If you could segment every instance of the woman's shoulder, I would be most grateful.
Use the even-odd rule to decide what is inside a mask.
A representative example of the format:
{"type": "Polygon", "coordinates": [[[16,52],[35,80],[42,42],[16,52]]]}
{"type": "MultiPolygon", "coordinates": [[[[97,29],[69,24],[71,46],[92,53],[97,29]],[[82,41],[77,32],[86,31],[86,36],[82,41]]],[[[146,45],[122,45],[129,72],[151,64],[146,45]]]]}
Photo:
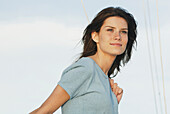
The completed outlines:
{"type": "Polygon", "coordinates": [[[61,87],[65,89],[70,96],[70,98],[72,98],[77,95],[77,92],[78,94],[80,90],[79,89],[84,83],[89,81],[89,80],[93,79],[93,75],[92,62],[90,59],[86,58],[82,58],[80,59],[74,63],[72,64],[63,71],[60,81],[58,83],[61,87]]]}
{"type": "Polygon", "coordinates": [[[93,61],[90,57],[83,57],[81,58],[75,63],[80,64],[87,67],[88,68],[94,67],[93,66],[94,62],[93,61]]]}
{"type": "Polygon", "coordinates": [[[92,58],[87,57],[83,57],[81,58],[66,68],[63,73],[65,73],[71,70],[77,71],[78,72],[82,72],[91,73],[93,68],[93,64],[94,64],[92,60],[90,59],[92,58]]]}

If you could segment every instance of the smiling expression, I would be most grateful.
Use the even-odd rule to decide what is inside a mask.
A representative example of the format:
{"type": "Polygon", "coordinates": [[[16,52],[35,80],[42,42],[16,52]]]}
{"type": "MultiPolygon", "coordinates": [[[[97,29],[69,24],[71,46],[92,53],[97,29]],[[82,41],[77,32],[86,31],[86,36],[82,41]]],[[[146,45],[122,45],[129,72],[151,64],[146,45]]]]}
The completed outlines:
{"type": "Polygon", "coordinates": [[[126,20],[124,18],[116,16],[114,16],[106,19],[100,29],[99,33],[95,32],[92,33],[92,39],[96,42],[97,46],[97,52],[102,52],[104,54],[108,54],[112,56],[116,56],[121,54],[125,51],[128,40],[128,26],[126,20]]]}

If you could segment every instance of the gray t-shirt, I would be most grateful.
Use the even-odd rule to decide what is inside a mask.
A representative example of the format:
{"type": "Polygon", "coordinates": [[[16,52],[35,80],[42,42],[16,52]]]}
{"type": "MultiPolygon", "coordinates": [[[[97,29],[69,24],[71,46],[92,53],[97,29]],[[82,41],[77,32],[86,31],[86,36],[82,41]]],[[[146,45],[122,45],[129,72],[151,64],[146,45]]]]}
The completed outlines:
{"type": "Polygon", "coordinates": [[[118,114],[118,104],[117,99],[115,95],[112,91],[110,85],[108,76],[104,74],[100,67],[96,64],[94,60],[88,57],[83,57],[76,62],[71,65],[63,71],[62,77],[58,83],[61,87],[65,89],[68,94],[70,95],[70,99],[64,104],[61,106],[62,112],[62,114],[118,114]]]}

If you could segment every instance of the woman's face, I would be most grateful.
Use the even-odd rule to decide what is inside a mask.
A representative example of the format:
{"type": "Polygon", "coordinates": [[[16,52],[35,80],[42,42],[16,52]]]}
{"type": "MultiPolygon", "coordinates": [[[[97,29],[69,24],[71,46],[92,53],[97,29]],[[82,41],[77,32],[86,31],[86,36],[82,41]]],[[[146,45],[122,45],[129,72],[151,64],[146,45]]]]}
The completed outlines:
{"type": "Polygon", "coordinates": [[[111,17],[110,17],[105,20],[99,32],[100,33],[94,32],[92,34],[92,39],[96,42],[97,46],[97,52],[102,52],[104,54],[108,54],[114,56],[120,55],[121,54],[125,51],[128,40],[128,26],[126,20],[121,17],[115,16],[111,17]]]}

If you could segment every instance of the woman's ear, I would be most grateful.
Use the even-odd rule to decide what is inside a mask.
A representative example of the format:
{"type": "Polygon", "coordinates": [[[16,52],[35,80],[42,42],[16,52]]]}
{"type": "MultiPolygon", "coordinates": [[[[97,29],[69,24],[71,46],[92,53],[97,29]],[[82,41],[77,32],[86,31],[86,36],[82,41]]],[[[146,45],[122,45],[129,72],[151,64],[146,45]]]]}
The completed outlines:
{"type": "Polygon", "coordinates": [[[94,42],[98,43],[99,42],[98,33],[97,32],[93,32],[92,31],[91,36],[94,42]]]}

